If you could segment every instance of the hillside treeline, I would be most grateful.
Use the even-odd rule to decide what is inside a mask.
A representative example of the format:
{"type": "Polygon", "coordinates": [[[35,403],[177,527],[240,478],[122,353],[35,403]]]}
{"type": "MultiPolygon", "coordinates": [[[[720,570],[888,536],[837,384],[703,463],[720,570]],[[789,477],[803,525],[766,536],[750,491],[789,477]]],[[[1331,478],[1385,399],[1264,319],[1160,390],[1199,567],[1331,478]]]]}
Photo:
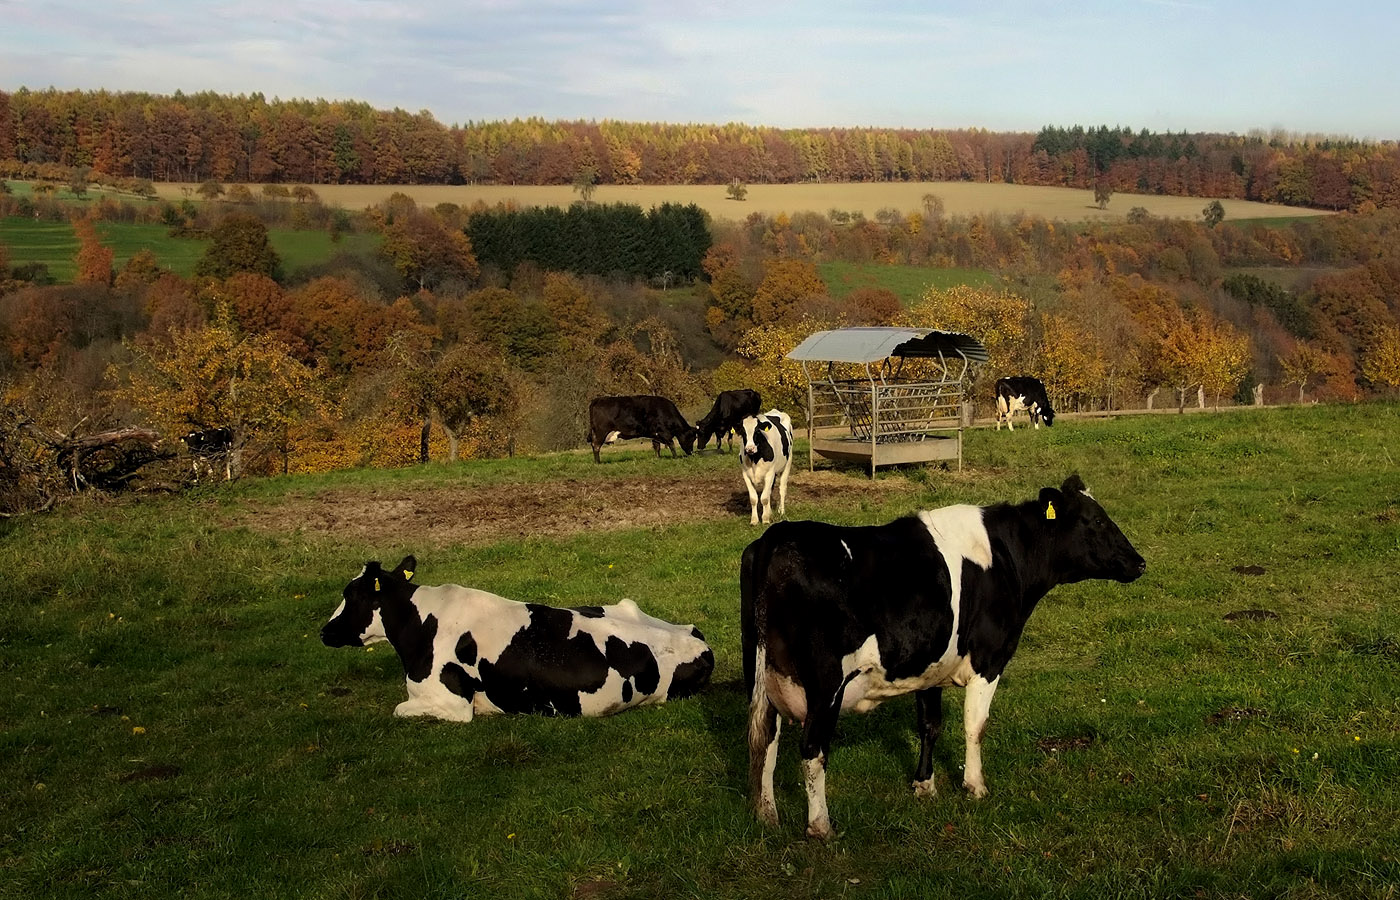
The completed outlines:
{"type": "Polygon", "coordinates": [[[426,111],[379,110],[359,102],[267,99],[262,95],[120,93],[21,89],[0,95],[0,177],[47,177],[44,167],[89,168],[108,177],[193,182],[434,184],[439,183],[568,184],[583,178],[609,184],[759,183],[909,181],[975,181],[1088,188],[1099,185],[1118,191],[1243,199],[1342,210],[1400,206],[1400,148],[1396,144],[1265,135],[1163,134],[1117,127],[1045,127],[1039,134],[957,130],[856,128],[781,129],[762,126],[525,120],[444,125],[426,111]]]}
{"type": "MultiPolygon", "coordinates": [[[[696,282],[679,287],[617,272],[604,278],[527,258],[508,266],[483,262],[468,235],[509,209],[420,208],[402,194],[325,227],[378,231],[378,249],[287,272],[268,244],[263,212],[279,204],[94,204],[75,220],[77,284],[37,285],[0,259],[0,376],[6,403],[0,430],[0,484],[42,453],[24,445],[22,425],[40,426],[50,434],[141,424],[171,437],[193,428],[230,424],[238,433],[243,471],[270,473],[576,447],[582,443],[588,399],[602,393],[653,393],[673,397],[693,420],[717,390],[748,385],[801,420],[806,382],[784,353],[815,329],[857,324],[913,324],[963,331],[982,339],[993,359],[974,374],[973,396],[986,412],[992,380],[1004,374],[1039,374],[1060,410],[1185,404],[1203,392],[1208,403],[1248,402],[1260,384],[1268,401],[1354,400],[1400,387],[1400,209],[1308,219],[1277,228],[1156,219],[1135,210],[1128,223],[1072,227],[1031,217],[942,217],[936,211],[866,220],[810,214],[712,224],[696,282]],[[91,215],[175,215],[179,232],[209,236],[209,247],[191,279],[170,272],[147,250],[116,268],[91,215]],[[817,266],[830,262],[976,267],[997,276],[992,287],[929,288],[911,303],[868,285],[836,297],[817,266]]],[[[280,205],[317,222],[316,203],[280,205]]]]}

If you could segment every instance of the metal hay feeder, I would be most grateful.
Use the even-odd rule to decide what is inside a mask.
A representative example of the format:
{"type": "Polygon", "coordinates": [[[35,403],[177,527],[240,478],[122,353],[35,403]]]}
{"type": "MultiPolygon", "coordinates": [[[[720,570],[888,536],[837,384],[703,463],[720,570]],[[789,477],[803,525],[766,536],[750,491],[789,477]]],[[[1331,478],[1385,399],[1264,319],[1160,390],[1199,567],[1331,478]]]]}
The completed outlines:
{"type": "Polygon", "coordinates": [[[786,356],[801,363],[808,387],[809,470],[817,453],[829,459],[868,462],[872,478],[879,466],[956,459],[960,470],[962,462],[962,431],[970,416],[966,405],[970,365],[989,361],[985,346],[968,335],[925,328],[887,327],[852,327],[813,333],[786,356]],[[919,371],[905,375],[906,360],[923,360],[911,368],[919,371]]]}

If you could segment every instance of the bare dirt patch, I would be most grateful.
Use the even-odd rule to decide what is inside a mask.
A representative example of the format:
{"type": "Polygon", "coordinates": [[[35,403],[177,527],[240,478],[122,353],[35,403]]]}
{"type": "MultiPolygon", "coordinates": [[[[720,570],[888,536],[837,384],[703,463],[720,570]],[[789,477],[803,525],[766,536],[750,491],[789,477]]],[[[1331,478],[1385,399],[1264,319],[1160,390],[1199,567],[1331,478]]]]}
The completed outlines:
{"type": "MultiPolygon", "coordinates": [[[[354,540],[442,545],[492,543],[502,540],[533,537],[561,537],[585,531],[615,530],[748,517],[750,502],[736,472],[608,478],[569,479],[487,486],[358,490],[330,490],[309,496],[290,496],[280,501],[251,504],[235,516],[235,522],[265,532],[298,531],[354,540]]],[[[821,502],[847,497],[853,499],[910,490],[904,479],[871,480],[832,472],[794,472],[789,485],[789,503],[821,502]]]]}

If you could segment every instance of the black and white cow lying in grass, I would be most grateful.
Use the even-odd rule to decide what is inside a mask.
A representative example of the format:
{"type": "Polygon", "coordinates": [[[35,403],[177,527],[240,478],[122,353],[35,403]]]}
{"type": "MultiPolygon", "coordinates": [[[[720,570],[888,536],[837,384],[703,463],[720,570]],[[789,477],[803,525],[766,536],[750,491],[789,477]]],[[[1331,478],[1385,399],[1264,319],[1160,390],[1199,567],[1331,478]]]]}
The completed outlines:
{"type": "Polygon", "coordinates": [[[418,586],[410,583],[417,562],[411,555],[391,570],[371,561],[345,588],[341,605],[320,632],[323,642],[331,647],[358,646],[386,638],[398,654],[405,670],[408,698],[394,710],[397,716],[427,715],[454,721],[471,721],[474,716],[509,713],[580,716],[601,716],[692,695],[706,686],[713,668],[713,653],[696,627],[669,623],[644,614],[631,599],[613,605],[564,608],[511,601],[486,592],[456,585],[418,586]]]}
{"type": "Polygon", "coordinates": [[[751,525],[772,521],[771,496],[775,480],[778,484],[779,514],[785,514],[785,503],[792,456],[793,435],[790,417],[786,413],[773,409],[761,415],[745,417],[738,427],[743,444],[741,459],[742,475],[749,494],[751,510],[751,525]]]}
{"type": "Polygon", "coordinates": [[[1094,578],[1131,582],[1145,572],[1146,562],[1074,474],[1059,488],[1043,488],[1036,499],[1014,505],[944,507],[877,526],[846,527],[811,521],[777,523],[744,550],[741,567],[741,633],[746,683],[751,693],[749,736],[751,793],[761,820],[777,825],[774,780],[781,715],[800,723],[800,748],[808,801],[808,836],[825,839],[833,832],[824,795],[827,761],[840,713],[866,711],[897,695],[915,693],[921,747],[913,784],[916,795],[933,795],[932,748],[942,728],[942,689],[964,686],[965,788],[978,798],[987,794],[982,768],[981,745],[993,696],[1035,604],[1055,586],[1094,578]]]}

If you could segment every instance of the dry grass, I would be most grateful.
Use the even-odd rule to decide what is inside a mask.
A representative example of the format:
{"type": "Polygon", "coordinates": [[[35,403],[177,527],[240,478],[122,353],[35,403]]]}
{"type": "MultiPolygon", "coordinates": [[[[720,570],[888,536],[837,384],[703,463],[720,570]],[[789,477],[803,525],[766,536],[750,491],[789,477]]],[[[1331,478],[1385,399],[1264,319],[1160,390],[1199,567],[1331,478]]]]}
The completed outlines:
{"type": "MultiPolygon", "coordinates": [[[[746,201],[729,200],[724,185],[692,185],[598,186],[593,199],[599,203],[631,203],[647,208],[667,202],[699,205],[715,218],[737,220],[756,212],[772,215],[810,211],[824,214],[833,209],[873,216],[879,209],[894,208],[906,213],[922,210],[924,196],[931,193],[942,198],[947,216],[1026,213],[1049,220],[1073,221],[1120,220],[1134,207],[1142,207],[1156,217],[1199,219],[1208,198],[1115,193],[1104,211],[1094,204],[1092,191],[1067,188],[960,182],[934,183],[846,183],[749,186],[746,201]]],[[[407,193],[422,207],[447,202],[465,206],[480,201],[490,205],[510,201],[522,206],[567,206],[579,198],[572,186],[430,185],[319,185],[314,188],[324,202],[356,210],[379,203],[395,192],[407,193]]],[[[1327,214],[1320,210],[1223,199],[1227,220],[1327,214]]],[[[192,196],[194,185],[169,183],[156,186],[161,198],[177,200],[192,196]]],[[[260,188],[253,186],[254,195],[261,196],[260,188]]]]}

